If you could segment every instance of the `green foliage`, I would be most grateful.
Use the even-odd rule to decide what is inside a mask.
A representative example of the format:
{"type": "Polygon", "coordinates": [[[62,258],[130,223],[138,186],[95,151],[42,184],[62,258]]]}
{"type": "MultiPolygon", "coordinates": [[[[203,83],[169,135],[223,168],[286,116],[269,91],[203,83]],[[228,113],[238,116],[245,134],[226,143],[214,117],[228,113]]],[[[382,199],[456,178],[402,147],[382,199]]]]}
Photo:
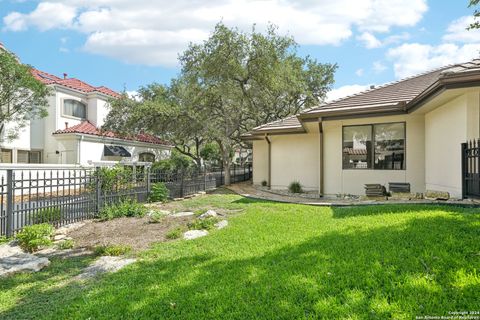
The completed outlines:
{"type": "Polygon", "coordinates": [[[98,246],[94,248],[94,252],[96,255],[103,256],[118,256],[125,255],[131,252],[132,250],[131,246],[125,245],[107,245],[103,246],[98,246]]]}
{"type": "Polygon", "coordinates": [[[200,152],[200,156],[206,161],[208,161],[212,163],[220,163],[222,160],[222,154],[218,144],[209,142],[211,143],[206,144],[200,152]]]}
{"type": "Polygon", "coordinates": [[[0,244],[6,243],[10,241],[12,239],[5,236],[0,236],[0,244]]]}
{"type": "Polygon", "coordinates": [[[162,222],[166,215],[166,214],[159,211],[153,211],[149,216],[149,223],[158,223],[162,222]]]}
{"type": "Polygon", "coordinates": [[[292,193],[303,193],[302,185],[301,185],[299,181],[294,181],[292,182],[291,182],[288,188],[288,190],[292,193]]]}
{"type": "Polygon", "coordinates": [[[115,218],[124,217],[142,217],[146,214],[147,210],[143,205],[131,199],[127,199],[118,203],[104,207],[99,214],[99,220],[110,220],[115,218]]]}
{"type": "Polygon", "coordinates": [[[219,221],[217,218],[211,217],[210,218],[202,219],[196,219],[191,222],[190,221],[187,225],[190,231],[191,230],[208,230],[213,229],[214,225],[219,221]]]}
{"type": "Polygon", "coordinates": [[[47,98],[50,92],[49,88],[38,80],[32,75],[30,66],[21,64],[14,55],[4,50],[0,49],[0,132],[5,132],[1,139],[11,140],[18,137],[18,133],[21,128],[25,127],[29,120],[46,116],[48,103],[47,98]],[[4,131],[8,122],[9,126],[8,129],[4,131]]]}
{"type": "Polygon", "coordinates": [[[149,200],[152,202],[164,202],[168,199],[169,193],[169,191],[164,182],[159,182],[157,183],[152,184],[151,188],[151,192],[149,196],[149,200]]]}
{"type": "MultiPolygon", "coordinates": [[[[478,20],[480,17],[480,11],[476,10],[475,10],[473,15],[474,17],[474,22],[469,25],[468,30],[475,29],[479,29],[480,27],[480,23],[478,20]]],[[[470,0],[468,8],[469,7],[475,7],[479,5],[480,1],[480,0],[470,0]]]]}
{"type": "Polygon", "coordinates": [[[37,251],[40,247],[48,246],[52,244],[52,238],[54,234],[54,227],[49,224],[46,223],[42,224],[37,224],[24,227],[16,236],[22,249],[23,249],[29,252],[33,252],[37,251]]]}
{"type": "Polygon", "coordinates": [[[194,164],[192,161],[192,159],[176,150],[172,150],[171,156],[167,159],[163,159],[156,162],[152,164],[152,170],[157,170],[163,172],[173,172],[185,170],[191,168],[194,164]]]}
{"type": "Polygon", "coordinates": [[[74,247],[74,240],[72,239],[67,239],[62,241],[58,244],[58,248],[62,250],[71,249],[74,247]]]}
{"type": "Polygon", "coordinates": [[[130,166],[117,165],[113,167],[103,167],[97,168],[93,174],[96,179],[92,179],[92,183],[90,186],[92,190],[96,190],[97,186],[97,179],[102,192],[109,192],[123,189],[128,188],[132,186],[133,178],[133,170],[130,166]]]}
{"type": "Polygon", "coordinates": [[[60,221],[62,217],[61,210],[62,209],[55,207],[51,207],[53,208],[44,208],[37,211],[34,215],[34,223],[36,224],[48,222],[50,222],[48,223],[60,221]]]}
{"type": "Polygon", "coordinates": [[[267,181],[265,180],[264,179],[261,183],[262,186],[265,187],[268,185],[267,181]]]}
{"type": "Polygon", "coordinates": [[[183,229],[180,227],[176,227],[178,228],[173,229],[168,232],[167,233],[165,237],[170,240],[177,239],[181,237],[183,233],[183,229]]]}

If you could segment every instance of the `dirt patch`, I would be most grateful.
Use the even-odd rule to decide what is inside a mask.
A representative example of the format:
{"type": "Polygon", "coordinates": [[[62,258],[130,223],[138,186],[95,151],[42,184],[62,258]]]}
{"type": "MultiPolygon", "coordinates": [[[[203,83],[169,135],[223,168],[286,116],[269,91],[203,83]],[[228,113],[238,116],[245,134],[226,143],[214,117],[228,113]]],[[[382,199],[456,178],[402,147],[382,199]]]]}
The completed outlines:
{"type": "Polygon", "coordinates": [[[146,249],[154,242],[158,242],[165,241],[167,232],[180,226],[184,226],[195,217],[178,217],[178,218],[167,216],[159,223],[149,223],[148,217],[138,218],[124,217],[102,222],[94,221],[89,221],[82,227],[69,233],[68,236],[74,239],[76,247],[92,248],[101,245],[130,245],[134,251],[138,251],[146,249]]]}

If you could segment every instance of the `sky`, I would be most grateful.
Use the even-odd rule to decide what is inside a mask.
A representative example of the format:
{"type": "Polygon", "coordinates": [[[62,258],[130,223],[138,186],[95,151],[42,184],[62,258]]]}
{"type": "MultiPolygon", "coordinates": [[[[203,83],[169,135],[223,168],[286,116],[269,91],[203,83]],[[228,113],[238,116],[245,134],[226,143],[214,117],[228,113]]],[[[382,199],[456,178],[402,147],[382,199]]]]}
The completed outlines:
{"type": "Polygon", "coordinates": [[[70,0],[58,1],[0,0],[0,41],[23,62],[44,71],[60,76],[64,73],[97,86],[104,85],[118,91],[134,92],[140,87],[154,82],[169,83],[179,72],[177,57],[191,42],[198,43],[206,40],[218,21],[248,32],[254,23],[260,31],[270,23],[277,25],[281,34],[292,35],[299,44],[298,55],[315,57],[320,62],[338,63],[334,88],[329,94],[329,100],[364,90],[370,86],[394,81],[441,66],[470,60],[480,55],[480,31],[467,31],[473,11],[466,0],[330,0],[178,0],[174,1],[128,0],[70,0]]]}

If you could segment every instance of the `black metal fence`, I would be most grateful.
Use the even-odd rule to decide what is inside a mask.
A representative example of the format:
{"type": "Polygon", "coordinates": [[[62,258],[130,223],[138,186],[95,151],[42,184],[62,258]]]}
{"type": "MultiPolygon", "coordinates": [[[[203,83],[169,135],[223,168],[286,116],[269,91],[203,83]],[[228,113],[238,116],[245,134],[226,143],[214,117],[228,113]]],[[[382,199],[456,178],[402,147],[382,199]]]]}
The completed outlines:
{"type": "MultiPolygon", "coordinates": [[[[169,190],[170,198],[179,198],[214,189],[224,183],[225,172],[219,168],[173,172],[166,172],[152,171],[147,167],[132,167],[128,170],[124,170],[119,177],[112,179],[101,173],[101,168],[72,168],[63,169],[8,169],[0,170],[0,236],[6,235],[10,236],[21,230],[24,226],[39,223],[48,222],[58,226],[96,217],[104,206],[115,204],[126,199],[134,199],[139,202],[147,202],[152,183],[163,182],[169,190]]],[[[251,166],[243,167],[232,167],[232,183],[250,179],[252,175],[251,166]]]]}
{"type": "MultiPolygon", "coordinates": [[[[251,180],[253,173],[251,163],[243,166],[237,165],[231,165],[230,170],[231,183],[241,182],[251,180]]],[[[218,167],[212,167],[207,169],[215,178],[217,188],[218,187],[225,184],[225,170],[222,166],[218,167]]]]}
{"type": "Polygon", "coordinates": [[[462,143],[462,192],[463,198],[480,198],[480,139],[478,140],[473,140],[466,143],[462,143]]]}

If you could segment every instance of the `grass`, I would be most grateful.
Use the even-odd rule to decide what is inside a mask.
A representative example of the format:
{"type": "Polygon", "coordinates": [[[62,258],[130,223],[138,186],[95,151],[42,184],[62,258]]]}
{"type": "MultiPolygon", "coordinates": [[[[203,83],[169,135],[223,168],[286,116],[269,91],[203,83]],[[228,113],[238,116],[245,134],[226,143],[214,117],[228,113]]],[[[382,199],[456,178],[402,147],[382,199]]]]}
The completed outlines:
{"type": "Polygon", "coordinates": [[[231,209],[244,209],[244,213],[230,218],[228,228],[212,232],[206,237],[190,241],[172,241],[158,244],[142,254],[139,261],[114,274],[107,275],[97,280],[80,284],[69,280],[89,262],[88,257],[65,260],[55,259],[44,271],[34,274],[22,274],[0,280],[0,319],[127,319],[318,319],[411,319],[421,315],[440,316],[456,311],[480,311],[480,216],[477,209],[435,206],[409,205],[344,208],[316,207],[251,200],[227,194],[199,197],[184,201],[182,205],[191,208],[204,206],[231,209]]]}

